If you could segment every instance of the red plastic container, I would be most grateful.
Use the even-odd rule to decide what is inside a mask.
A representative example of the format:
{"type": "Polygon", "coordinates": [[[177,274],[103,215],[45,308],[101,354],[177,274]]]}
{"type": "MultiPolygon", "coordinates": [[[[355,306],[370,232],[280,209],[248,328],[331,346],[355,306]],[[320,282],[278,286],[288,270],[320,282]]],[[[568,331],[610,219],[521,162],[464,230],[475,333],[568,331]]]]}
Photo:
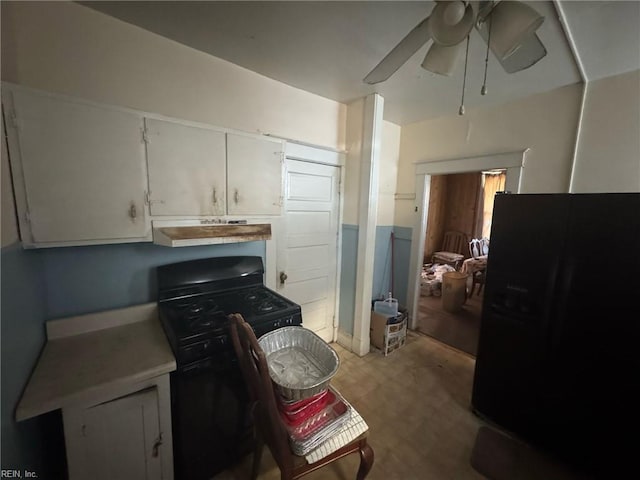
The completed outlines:
{"type": "Polygon", "coordinates": [[[299,401],[291,403],[283,402],[279,402],[279,408],[282,416],[286,423],[291,426],[296,426],[315,414],[319,412],[326,407],[327,404],[335,400],[335,395],[327,390],[326,390],[309,398],[299,401]]]}
{"type": "Polygon", "coordinates": [[[295,442],[305,442],[313,435],[342,417],[348,413],[349,409],[348,405],[330,389],[327,394],[325,406],[311,415],[299,419],[293,423],[285,422],[291,440],[295,442]]]}

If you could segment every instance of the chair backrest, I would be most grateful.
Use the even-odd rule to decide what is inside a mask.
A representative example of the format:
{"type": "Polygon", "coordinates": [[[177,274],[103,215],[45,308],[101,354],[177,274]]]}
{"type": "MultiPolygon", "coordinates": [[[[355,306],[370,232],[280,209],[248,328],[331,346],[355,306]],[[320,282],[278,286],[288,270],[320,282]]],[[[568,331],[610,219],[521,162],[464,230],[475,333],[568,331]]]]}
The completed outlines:
{"type": "Polygon", "coordinates": [[[291,470],[293,465],[293,457],[288,441],[288,434],[280,417],[276,403],[276,395],[270,375],[265,353],[259,345],[252,329],[240,314],[233,314],[229,316],[230,322],[230,330],[232,341],[253,407],[253,419],[264,441],[269,447],[274,458],[282,470],[291,470]]]}
{"type": "Polygon", "coordinates": [[[480,239],[482,256],[483,255],[488,255],[489,251],[489,239],[485,237],[484,237],[480,239]]]}
{"type": "Polygon", "coordinates": [[[484,237],[480,239],[474,238],[469,243],[469,251],[472,258],[477,258],[480,256],[484,256],[488,255],[489,249],[489,239],[484,237]]]}
{"type": "Polygon", "coordinates": [[[469,251],[472,258],[476,258],[483,254],[482,251],[482,245],[480,239],[474,238],[469,243],[469,251]]]}
{"type": "Polygon", "coordinates": [[[463,254],[467,247],[467,235],[462,232],[452,231],[448,231],[444,233],[444,238],[442,247],[442,251],[450,252],[454,253],[463,254]]]}

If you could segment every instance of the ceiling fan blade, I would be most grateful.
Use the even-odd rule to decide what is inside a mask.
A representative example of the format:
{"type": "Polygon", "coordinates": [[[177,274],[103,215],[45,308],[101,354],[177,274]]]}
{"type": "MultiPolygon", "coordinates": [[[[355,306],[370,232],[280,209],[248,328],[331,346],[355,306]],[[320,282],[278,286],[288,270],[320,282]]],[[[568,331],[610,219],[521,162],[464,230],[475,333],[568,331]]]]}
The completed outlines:
{"type": "Polygon", "coordinates": [[[460,42],[459,44],[451,46],[443,46],[435,43],[431,45],[421,65],[424,69],[434,73],[447,76],[451,76],[454,70],[460,56],[465,48],[464,42],[460,42]]]}
{"type": "Polygon", "coordinates": [[[406,35],[363,80],[365,83],[372,84],[379,83],[386,80],[394,73],[426,43],[431,37],[429,22],[428,16],[406,35]]]}

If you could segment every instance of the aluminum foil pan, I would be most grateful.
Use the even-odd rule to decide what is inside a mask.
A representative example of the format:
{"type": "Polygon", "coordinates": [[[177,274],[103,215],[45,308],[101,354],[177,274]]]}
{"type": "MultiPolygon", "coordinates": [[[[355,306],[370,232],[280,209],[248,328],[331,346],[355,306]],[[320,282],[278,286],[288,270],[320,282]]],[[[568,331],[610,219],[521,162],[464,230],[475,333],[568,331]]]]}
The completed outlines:
{"type": "Polygon", "coordinates": [[[302,424],[292,428],[287,428],[289,436],[289,441],[293,451],[296,455],[303,456],[316,448],[321,444],[337,433],[351,418],[352,414],[352,408],[337,391],[330,387],[328,389],[334,393],[334,401],[328,405],[321,411],[305,421],[302,424]],[[305,436],[306,431],[310,432],[305,436]]]}
{"type": "Polygon", "coordinates": [[[310,397],[327,389],[331,379],[337,372],[340,363],[338,355],[333,348],[313,332],[303,327],[293,326],[278,329],[263,335],[258,341],[266,356],[271,377],[281,395],[287,400],[300,400],[310,397]]]}

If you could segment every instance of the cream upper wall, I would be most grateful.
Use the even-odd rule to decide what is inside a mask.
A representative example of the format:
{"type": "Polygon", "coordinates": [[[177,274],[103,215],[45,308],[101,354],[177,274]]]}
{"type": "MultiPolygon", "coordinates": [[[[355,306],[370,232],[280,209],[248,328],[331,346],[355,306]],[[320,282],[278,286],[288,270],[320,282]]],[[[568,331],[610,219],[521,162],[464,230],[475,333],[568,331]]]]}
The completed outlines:
{"type": "Polygon", "coordinates": [[[588,84],[577,158],[575,165],[571,191],[580,193],[589,192],[640,192],[640,69],[632,72],[606,78],[588,84]]]}
{"type": "Polygon", "coordinates": [[[347,106],[346,137],[348,139],[346,161],[345,160],[344,189],[343,224],[358,225],[359,194],[360,188],[360,167],[362,151],[362,147],[364,123],[364,97],[351,103],[347,106]]]}
{"type": "MultiPolygon", "coordinates": [[[[401,135],[397,190],[401,194],[415,193],[415,163],[518,151],[530,148],[521,180],[521,193],[567,192],[568,188],[583,86],[576,84],[504,104],[500,106],[469,110],[465,116],[453,115],[403,126],[401,135]]],[[[415,222],[414,201],[396,200],[395,225],[412,227],[415,222]]],[[[452,99],[452,112],[458,109],[452,99]]]]}
{"type": "Polygon", "coordinates": [[[400,148],[401,127],[390,122],[384,121],[382,131],[382,140],[380,160],[379,179],[379,192],[376,224],[388,226],[394,225],[394,214],[395,204],[394,200],[396,191],[397,176],[400,148]]]}
{"type": "Polygon", "coordinates": [[[266,133],[339,149],[345,149],[346,106],[339,103],[286,85],[77,4],[68,2],[10,2],[2,1],[2,79],[31,87],[101,102],[254,133],[266,133]]]}

